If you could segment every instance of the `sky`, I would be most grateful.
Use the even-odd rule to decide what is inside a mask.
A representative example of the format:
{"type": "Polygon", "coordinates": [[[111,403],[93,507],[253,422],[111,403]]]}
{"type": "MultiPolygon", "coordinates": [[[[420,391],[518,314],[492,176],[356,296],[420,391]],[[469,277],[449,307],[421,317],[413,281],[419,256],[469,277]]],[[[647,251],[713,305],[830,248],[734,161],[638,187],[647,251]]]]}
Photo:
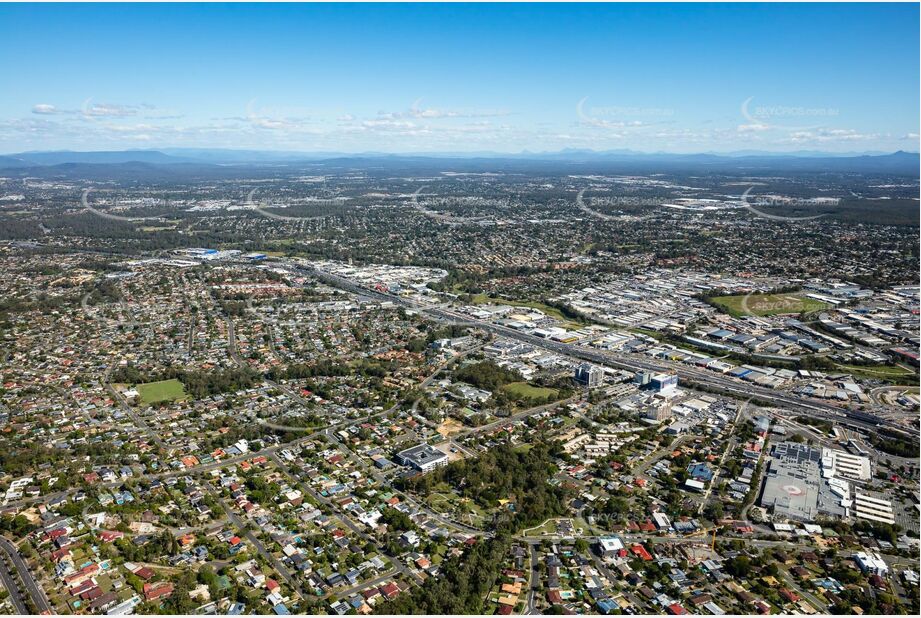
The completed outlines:
{"type": "Polygon", "coordinates": [[[530,152],[575,149],[692,152],[778,151],[875,152],[919,149],[919,5],[909,4],[532,4],[268,5],[262,4],[0,5],[0,151],[190,148],[235,148],[313,152],[530,152]]]}

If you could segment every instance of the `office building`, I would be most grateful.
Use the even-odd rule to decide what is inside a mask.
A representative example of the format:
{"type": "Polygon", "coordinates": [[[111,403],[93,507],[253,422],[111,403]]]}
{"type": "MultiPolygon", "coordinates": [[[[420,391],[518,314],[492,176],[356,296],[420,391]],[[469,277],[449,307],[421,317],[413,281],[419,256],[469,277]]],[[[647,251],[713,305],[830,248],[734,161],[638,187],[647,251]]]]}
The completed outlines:
{"type": "Polygon", "coordinates": [[[408,466],[423,472],[427,472],[436,468],[444,466],[448,464],[448,458],[446,454],[425,443],[406,449],[398,453],[398,461],[403,465],[408,466]]]}
{"type": "Polygon", "coordinates": [[[867,574],[874,574],[884,578],[888,572],[888,566],[878,553],[862,552],[858,552],[854,558],[861,571],[867,574]]]}
{"type": "Polygon", "coordinates": [[[603,383],[604,371],[601,367],[587,363],[578,365],[575,371],[574,379],[578,382],[590,388],[598,387],[603,383]]]}
{"type": "Polygon", "coordinates": [[[652,376],[650,383],[650,387],[655,391],[661,393],[669,393],[675,391],[678,385],[678,376],[675,374],[670,374],[660,373],[652,376]]]}

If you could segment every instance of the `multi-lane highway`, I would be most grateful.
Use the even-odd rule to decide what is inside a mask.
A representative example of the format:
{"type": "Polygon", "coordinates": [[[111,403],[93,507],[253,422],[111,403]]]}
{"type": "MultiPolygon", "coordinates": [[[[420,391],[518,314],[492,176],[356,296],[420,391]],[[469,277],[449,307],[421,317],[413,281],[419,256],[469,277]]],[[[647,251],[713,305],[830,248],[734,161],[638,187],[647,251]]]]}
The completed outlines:
{"type": "Polygon", "coordinates": [[[668,371],[676,373],[681,381],[687,384],[710,389],[741,399],[758,401],[810,415],[832,420],[842,425],[865,431],[875,432],[881,426],[904,434],[904,428],[897,426],[887,419],[862,411],[836,406],[820,401],[797,396],[786,392],[769,389],[744,382],[731,377],[669,361],[653,361],[647,358],[627,353],[615,353],[545,339],[496,324],[474,319],[444,306],[420,303],[395,295],[366,288],[342,277],[323,271],[311,266],[301,265],[298,269],[340,289],[384,300],[420,311],[439,321],[474,326],[501,336],[517,340],[574,358],[629,371],[668,371]]]}

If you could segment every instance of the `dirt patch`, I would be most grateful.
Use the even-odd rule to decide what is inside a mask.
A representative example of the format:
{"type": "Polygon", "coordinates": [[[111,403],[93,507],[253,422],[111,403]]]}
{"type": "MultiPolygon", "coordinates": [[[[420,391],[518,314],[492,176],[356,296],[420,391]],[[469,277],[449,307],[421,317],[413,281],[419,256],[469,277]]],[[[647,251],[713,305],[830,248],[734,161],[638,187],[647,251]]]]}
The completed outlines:
{"type": "Polygon", "coordinates": [[[448,418],[437,427],[436,431],[446,438],[459,432],[464,429],[464,425],[456,419],[452,418],[448,418]]]}

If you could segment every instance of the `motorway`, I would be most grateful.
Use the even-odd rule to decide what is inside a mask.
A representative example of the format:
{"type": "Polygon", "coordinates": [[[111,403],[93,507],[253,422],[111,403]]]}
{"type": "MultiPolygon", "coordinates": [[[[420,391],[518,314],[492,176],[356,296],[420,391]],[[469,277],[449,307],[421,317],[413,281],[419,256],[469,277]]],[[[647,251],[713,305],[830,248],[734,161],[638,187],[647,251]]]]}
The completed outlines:
{"type": "MultiPolygon", "coordinates": [[[[422,312],[439,321],[475,327],[570,357],[628,371],[670,371],[676,373],[681,381],[694,386],[701,386],[745,400],[763,401],[772,405],[811,415],[833,420],[838,423],[864,431],[875,432],[879,426],[905,433],[904,428],[887,419],[866,412],[834,406],[821,401],[808,399],[742,382],[730,377],[704,369],[699,369],[668,361],[653,362],[647,358],[625,353],[618,354],[545,339],[492,323],[475,319],[442,306],[417,302],[398,296],[365,288],[345,278],[322,271],[312,266],[302,265],[297,267],[304,274],[311,275],[330,285],[358,294],[374,297],[422,312]]],[[[917,437],[920,433],[916,428],[910,435],[917,437]]]]}

